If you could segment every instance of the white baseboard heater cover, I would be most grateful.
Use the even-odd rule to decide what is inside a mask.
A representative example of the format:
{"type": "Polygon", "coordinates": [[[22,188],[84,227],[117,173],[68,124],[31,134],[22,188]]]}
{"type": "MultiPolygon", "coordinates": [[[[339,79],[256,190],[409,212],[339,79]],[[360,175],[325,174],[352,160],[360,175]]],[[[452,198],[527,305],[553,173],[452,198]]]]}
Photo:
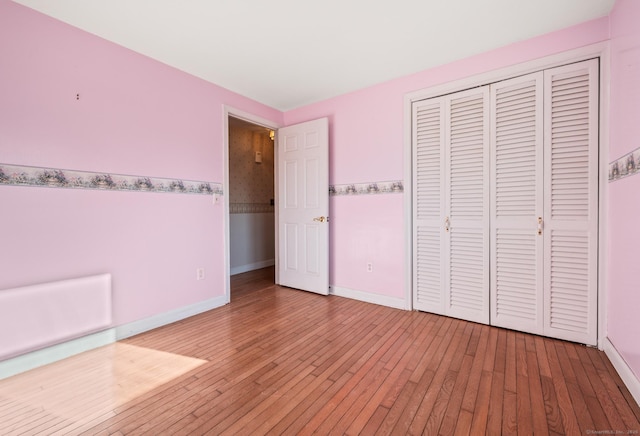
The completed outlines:
{"type": "Polygon", "coordinates": [[[109,328],[112,324],[111,281],[111,274],[102,274],[87,277],[53,282],[3,290],[0,290],[0,360],[3,360],[109,328]]]}

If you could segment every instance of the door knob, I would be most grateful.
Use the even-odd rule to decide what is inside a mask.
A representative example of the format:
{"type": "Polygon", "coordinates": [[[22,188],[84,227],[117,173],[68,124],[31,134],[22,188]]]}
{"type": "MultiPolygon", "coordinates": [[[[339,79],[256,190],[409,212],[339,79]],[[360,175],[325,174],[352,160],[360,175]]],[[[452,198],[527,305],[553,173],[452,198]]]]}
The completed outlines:
{"type": "Polygon", "coordinates": [[[322,223],[326,221],[328,221],[328,217],[320,216],[321,217],[317,217],[313,218],[313,221],[321,222],[322,223]]]}

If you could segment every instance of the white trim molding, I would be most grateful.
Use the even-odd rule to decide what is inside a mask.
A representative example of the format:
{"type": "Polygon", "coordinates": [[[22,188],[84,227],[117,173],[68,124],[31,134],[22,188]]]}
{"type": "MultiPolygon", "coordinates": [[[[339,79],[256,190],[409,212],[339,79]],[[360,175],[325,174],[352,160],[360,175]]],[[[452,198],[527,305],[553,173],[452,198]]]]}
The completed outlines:
{"type": "MultiPolygon", "coordinates": [[[[223,176],[222,189],[223,192],[229,192],[230,187],[229,176],[229,117],[238,118],[253,124],[260,125],[275,131],[281,126],[277,123],[228,105],[223,104],[222,119],[223,168],[224,172],[223,176]]],[[[230,277],[232,274],[230,262],[230,206],[229,195],[223,196],[224,202],[223,224],[224,246],[224,267],[225,275],[224,280],[226,303],[230,302],[230,277]]],[[[276,189],[274,193],[276,202],[278,201],[277,196],[277,147],[275,147],[274,166],[275,179],[274,181],[276,189]]],[[[275,256],[277,259],[278,253],[278,227],[276,224],[275,229],[275,256]]],[[[278,213],[275,209],[275,222],[278,223],[278,213]]],[[[276,283],[278,283],[278,272],[276,267],[276,283]]]]}
{"type": "Polygon", "coordinates": [[[389,307],[403,310],[407,310],[405,298],[400,298],[392,297],[361,291],[331,285],[329,294],[332,295],[348,298],[365,302],[389,307]]]}
{"type": "Polygon", "coordinates": [[[228,303],[225,295],[218,297],[175,309],[171,311],[159,314],[123,325],[115,327],[115,333],[116,340],[121,340],[150,330],[182,320],[187,318],[222,306],[228,303]]]}
{"type": "Polygon", "coordinates": [[[193,304],[137,321],[68,341],[2,361],[0,361],[0,380],[14,375],[70,357],[74,355],[110,344],[125,338],[139,334],[222,306],[228,303],[225,295],[193,304]]]}
{"type": "Polygon", "coordinates": [[[640,405],[640,379],[635,374],[617,350],[608,337],[603,340],[603,349],[605,353],[618,373],[638,405],[640,405]]]}
{"type": "Polygon", "coordinates": [[[116,337],[115,328],[106,330],[61,343],[5,360],[0,362],[0,380],[42,366],[106,345],[116,342],[116,337]]]}
{"type": "Polygon", "coordinates": [[[275,259],[266,260],[244,265],[233,267],[230,268],[230,275],[234,275],[259,269],[269,267],[275,265],[275,259]]]}

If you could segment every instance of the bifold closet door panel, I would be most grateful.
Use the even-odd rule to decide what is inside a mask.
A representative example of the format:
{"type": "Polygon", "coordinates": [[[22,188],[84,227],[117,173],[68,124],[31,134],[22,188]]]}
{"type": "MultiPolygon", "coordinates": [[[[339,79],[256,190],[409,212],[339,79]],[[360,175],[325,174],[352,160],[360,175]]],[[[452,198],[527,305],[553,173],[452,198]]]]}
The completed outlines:
{"type": "Polygon", "coordinates": [[[444,295],[444,268],[443,255],[444,251],[443,222],[445,207],[444,183],[445,105],[445,98],[438,98],[418,102],[413,105],[412,129],[413,155],[413,220],[413,303],[415,309],[441,314],[445,314],[444,295]]]}
{"type": "Polygon", "coordinates": [[[594,345],[597,341],[598,205],[598,130],[599,60],[588,60],[418,102],[413,104],[413,272],[414,308],[482,323],[594,345]]]}
{"type": "Polygon", "coordinates": [[[461,92],[448,96],[446,109],[445,182],[446,191],[445,242],[445,297],[446,313],[451,316],[487,324],[489,320],[489,86],[461,92]]]}
{"type": "Polygon", "coordinates": [[[543,333],[543,237],[538,231],[543,213],[543,72],[538,72],[491,85],[491,200],[491,325],[539,334],[543,333]]]}
{"type": "Polygon", "coordinates": [[[545,310],[544,335],[593,345],[597,343],[598,169],[598,127],[599,95],[598,60],[590,60],[545,71],[545,176],[544,180],[545,214],[544,219],[545,275],[544,298],[545,310]]]}
{"type": "Polygon", "coordinates": [[[414,188],[413,209],[413,266],[414,308],[482,323],[489,323],[489,227],[488,223],[489,193],[489,87],[484,87],[414,103],[413,108],[413,184],[414,188]]]}

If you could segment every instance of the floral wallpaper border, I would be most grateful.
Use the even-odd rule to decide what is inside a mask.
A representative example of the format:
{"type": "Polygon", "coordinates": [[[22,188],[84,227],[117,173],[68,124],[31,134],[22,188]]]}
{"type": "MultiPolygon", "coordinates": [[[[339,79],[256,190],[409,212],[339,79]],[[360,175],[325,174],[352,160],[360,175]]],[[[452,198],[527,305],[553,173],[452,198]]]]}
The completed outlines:
{"type": "Polygon", "coordinates": [[[611,182],[636,174],[640,174],[640,148],[637,149],[617,159],[609,164],[609,171],[608,180],[611,182]]]}
{"type": "Polygon", "coordinates": [[[38,167],[4,164],[0,163],[0,185],[31,186],[62,188],[88,189],[122,191],[130,191],[210,195],[216,194],[222,195],[222,185],[217,183],[153,177],[125,175],[38,167]]]}
{"type": "Polygon", "coordinates": [[[391,193],[403,193],[404,189],[402,181],[384,181],[382,182],[372,182],[352,184],[332,185],[329,186],[329,192],[331,196],[354,195],[384,194],[391,193]]]}

